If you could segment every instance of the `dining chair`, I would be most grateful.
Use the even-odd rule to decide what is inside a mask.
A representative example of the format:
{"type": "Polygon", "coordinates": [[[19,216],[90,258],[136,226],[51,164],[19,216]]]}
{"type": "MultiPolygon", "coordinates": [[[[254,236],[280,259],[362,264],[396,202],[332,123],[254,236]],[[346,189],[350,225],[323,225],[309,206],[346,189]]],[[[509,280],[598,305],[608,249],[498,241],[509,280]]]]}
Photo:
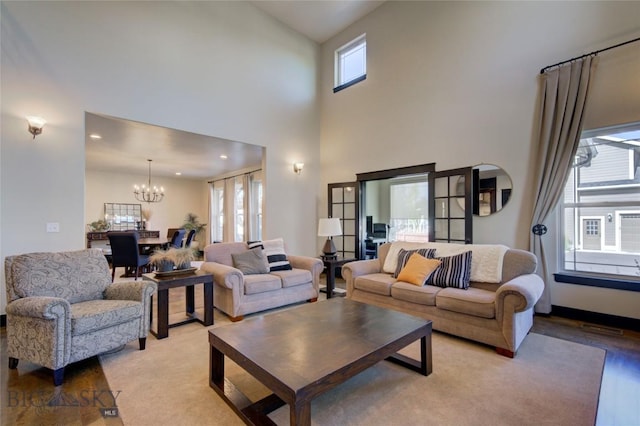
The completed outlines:
{"type": "Polygon", "coordinates": [[[192,229],[192,231],[191,229],[187,235],[187,236],[184,247],[190,247],[193,240],[195,236],[196,232],[196,231],[192,229]]]}
{"type": "Polygon", "coordinates": [[[115,277],[115,271],[117,267],[125,267],[125,271],[129,268],[134,274],[136,281],[140,273],[140,269],[149,265],[149,256],[140,254],[138,241],[139,237],[138,233],[134,231],[111,231],[107,233],[109,239],[112,253],[112,282],[115,277]]]}
{"type": "Polygon", "coordinates": [[[169,246],[172,247],[177,248],[181,248],[182,244],[186,231],[185,229],[179,229],[175,231],[173,235],[169,246]]]}

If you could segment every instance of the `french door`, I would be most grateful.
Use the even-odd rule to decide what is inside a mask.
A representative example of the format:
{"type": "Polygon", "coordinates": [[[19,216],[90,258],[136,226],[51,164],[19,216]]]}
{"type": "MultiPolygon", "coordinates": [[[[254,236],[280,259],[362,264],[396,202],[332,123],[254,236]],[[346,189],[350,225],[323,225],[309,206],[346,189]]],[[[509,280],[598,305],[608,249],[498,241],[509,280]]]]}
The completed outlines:
{"type": "Polygon", "coordinates": [[[334,236],[333,240],[337,250],[337,255],[346,258],[358,258],[359,254],[359,233],[360,223],[358,213],[360,209],[359,204],[359,187],[357,182],[345,182],[341,183],[328,184],[328,218],[341,218],[342,235],[334,236]]]}
{"type": "Polygon", "coordinates": [[[428,241],[461,243],[468,244],[472,243],[473,206],[472,187],[472,167],[467,167],[429,173],[429,192],[431,197],[429,216],[431,223],[428,241]]]}

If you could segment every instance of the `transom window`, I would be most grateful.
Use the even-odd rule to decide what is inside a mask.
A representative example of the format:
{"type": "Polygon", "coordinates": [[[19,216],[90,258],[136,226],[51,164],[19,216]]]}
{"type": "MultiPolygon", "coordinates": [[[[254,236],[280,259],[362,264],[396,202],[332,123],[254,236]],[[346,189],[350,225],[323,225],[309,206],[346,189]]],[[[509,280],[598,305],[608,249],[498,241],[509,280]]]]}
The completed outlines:
{"type": "Polygon", "coordinates": [[[366,34],[364,34],[336,50],[335,55],[335,70],[334,93],[365,79],[366,77],[366,34]]]}
{"type": "Polygon", "coordinates": [[[584,273],[604,274],[619,278],[640,276],[640,170],[640,122],[627,125],[583,132],[570,174],[564,190],[561,207],[563,212],[562,253],[564,270],[584,273]]]}

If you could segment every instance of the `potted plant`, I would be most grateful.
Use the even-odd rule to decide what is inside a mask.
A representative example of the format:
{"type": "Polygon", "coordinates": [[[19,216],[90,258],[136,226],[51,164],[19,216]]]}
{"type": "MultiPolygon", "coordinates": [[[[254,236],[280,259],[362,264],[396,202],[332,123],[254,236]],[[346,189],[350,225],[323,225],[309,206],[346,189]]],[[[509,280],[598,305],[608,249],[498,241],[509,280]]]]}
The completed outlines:
{"type": "MultiPolygon", "coordinates": [[[[188,231],[194,230],[195,232],[194,240],[198,239],[199,234],[204,231],[207,225],[200,222],[197,215],[193,213],[188,213],[185,218],[185,223],[181,226],[188,231]]],[[[197,247],[197,244],[195,245],[192,243],[193,248],[197,247]]]]}
{"type": "Polygon", "coordinates": [[[195,254],[193,249],[188,247],[183,248],[173,248],[169,250],[172,254],[173,259],[178,270],[179,269],[187,269],[191,267],[191,262],[195,260],[195,254]]]}
{"type": "Polygon", "coordinates": [[[110,223],[108,222],[104,219],[99,219],[99,220],[89,223],[88,226],[89,230],[93,232],[97,232],[108,231],[110,228],[110,223]]]}
{"type": "Polygon", "coordinates": [[[154,265],[159,272],[167,272],[172,271],[176,263],[176,260],[174,254],[171,250],[156,250],[153,254],[149,256],[150,263],[154,265]]]}

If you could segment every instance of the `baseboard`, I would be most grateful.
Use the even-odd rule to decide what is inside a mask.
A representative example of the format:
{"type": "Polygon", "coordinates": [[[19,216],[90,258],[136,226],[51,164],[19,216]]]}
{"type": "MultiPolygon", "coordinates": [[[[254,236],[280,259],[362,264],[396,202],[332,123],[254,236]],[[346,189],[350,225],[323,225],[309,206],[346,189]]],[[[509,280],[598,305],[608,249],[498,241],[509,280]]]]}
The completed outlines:
{"type": "Polygon", "coordinates": [[[593,312],[567,307],[552,305],[552,310],[551,315],[567,318],[580,321],[629,330],[640,330],[640,319],[637,319],[593,312]]]}
{"type": "Polygon", "coordinates": [[[0,327],[6,327],[6,314],[2,314],[1,316],[0,314],[0,327]]]}

